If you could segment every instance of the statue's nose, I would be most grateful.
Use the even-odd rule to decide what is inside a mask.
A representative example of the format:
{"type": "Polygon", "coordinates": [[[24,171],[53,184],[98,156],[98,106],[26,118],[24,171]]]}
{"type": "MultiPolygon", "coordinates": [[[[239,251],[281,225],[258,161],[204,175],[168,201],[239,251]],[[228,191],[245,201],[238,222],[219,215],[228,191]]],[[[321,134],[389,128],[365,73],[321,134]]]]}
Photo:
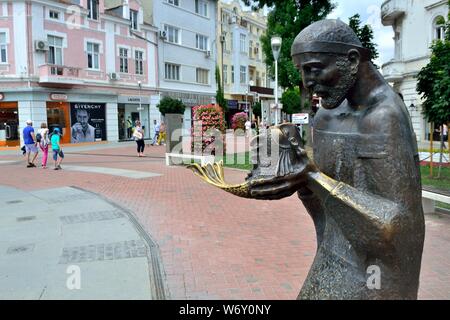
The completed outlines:
{"type": "Polygon", "coordinates": [[[316,82],[314,80],[310,79],[306,81],[306,88],[309,89],[313,89],[316,84],[316,82]]]}

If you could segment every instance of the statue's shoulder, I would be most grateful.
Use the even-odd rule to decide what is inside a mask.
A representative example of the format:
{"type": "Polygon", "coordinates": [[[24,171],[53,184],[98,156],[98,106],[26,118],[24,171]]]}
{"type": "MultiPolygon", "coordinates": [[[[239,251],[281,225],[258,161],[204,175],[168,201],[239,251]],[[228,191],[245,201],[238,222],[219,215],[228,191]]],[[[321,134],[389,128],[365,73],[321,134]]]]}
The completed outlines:
{"type": "Polygon", "coordinates": [[[371,105],[364,113],[362,120],[362,127],[370,131],[384,132],[386,133],[391,132],[397,128],[399,128],[403,125],[408,125],[409,121],[408,114],[401,99],[389,94],[378,98],[376,102],[371,105]]]}

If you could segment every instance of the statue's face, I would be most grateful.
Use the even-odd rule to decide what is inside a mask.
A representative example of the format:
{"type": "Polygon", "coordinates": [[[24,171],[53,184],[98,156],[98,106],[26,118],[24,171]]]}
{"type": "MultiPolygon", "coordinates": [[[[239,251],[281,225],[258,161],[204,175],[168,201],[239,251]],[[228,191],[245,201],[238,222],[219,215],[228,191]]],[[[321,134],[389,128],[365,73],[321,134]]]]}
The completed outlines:
{"type": "Polygon", "coordinates": [[[302,74],[303,83],[304,87],[310,90],[318,96],[322,98],[322,106],[327,109],[333,109],[339,106],[345,99],[349,91],[353,86],[356,80],[355,66],[349,60],[346,56],[342,56],[322,53],[304,53],[294,57],[294,62],[302,74]]]}

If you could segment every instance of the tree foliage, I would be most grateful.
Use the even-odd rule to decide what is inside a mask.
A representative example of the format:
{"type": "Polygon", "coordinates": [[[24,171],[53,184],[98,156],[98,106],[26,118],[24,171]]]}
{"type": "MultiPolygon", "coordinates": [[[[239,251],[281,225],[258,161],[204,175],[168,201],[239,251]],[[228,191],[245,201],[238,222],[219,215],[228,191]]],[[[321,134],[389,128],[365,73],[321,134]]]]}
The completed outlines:
{"type": "Polygon", "coordinates": [[[373,43],[373,32],[372,28],[368,25],[361,26],[360,14],[356,14],[349,18],[349,25],[354,31],[358,37],[364,47],[370,50],[370,59],[374,65],[378,68],[378,66],[373,62],[380,56],[377,49],[377,45],[373,43]]]}
{"type": "Polygon", "coordinates": [[[228,108],[227,101],[224,97],[224,93],[221,79],[219,66],[216,66],[215,74],[217,86],[216,99],[216,103],[222,108],[224,112],[226,112],[228,108]]]}
{"type": "Polygon", "coordinates": [[[266,34],[261,37],[262,48],[265,56],[265,62],[269,69],[269,71],[273,78],[275,72],[274,60],[271,47],[271,38],[276,35],[282,37],[282,45],[280,55],[278,62],[278,71],[279,85],[285,88],[293,88],[299,85],[300,81],[300,74],[293,64],[291,56],[291,47],[297,34],[312,23],[325,18],[333,10],[334,5],[328,0],[244,0],[245,5],[250,5],[254,8],[263,8],[265,4],[273,9],[268,15],[267,29],[266,34]]]}
{"type": "Polygon", "coordinates": [[[444,40],[438,40],[434,41],[431,47],[431,55],[430,62],[418,73],[417,91],[423,95],[423,113],[428,121],[440,125],[446,123],[450,123],[450,0],[449,1],[449,10],[448,19],[445,25],[446,32],[444,40]]]}
{"type": "Polygon", "coordinates": [[[294,87],[296,88],[290,88],[286,90],[283,94],[281,99],[283,106],[283,112],[290,114],[298,113],[302,110],[301,105],[300,91],[299,87],[294,87]]]}
{"type": "Polygon", "coordinates": [[[162,115],[169,114],[184,114],[185,110],[185,106],[182,102],[181,100],[174,99],[170,97],[164,97],[157,106],[162,115]]]}

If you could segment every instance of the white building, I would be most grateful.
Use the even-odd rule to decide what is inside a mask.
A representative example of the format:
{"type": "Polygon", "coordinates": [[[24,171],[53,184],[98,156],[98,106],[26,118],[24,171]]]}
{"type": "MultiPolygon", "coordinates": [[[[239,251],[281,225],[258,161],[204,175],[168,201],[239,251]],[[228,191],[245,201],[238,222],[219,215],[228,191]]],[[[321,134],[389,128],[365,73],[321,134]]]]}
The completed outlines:
{"type": "Polygon", "coordinates": [[[447,19],[449,9],[447,0],[388,0],[383,2],[381,9],[381,18],[384,26],[392,25],[395,35],[395,55],[393,59],[382,66],[383,73],[387,81],[393,83],[394,89],[403,96],[405,102],[410,112],[413,125],[418,141],[424,141],[429,140],[429,136],[430,126],[423,117],[421,99],[416,90],[417,80],[415,78],[421,69],[429,63],[430,55],[430,47],[434,39],[444,39],[444,29],[440,22],[447,19]]]}
{"type": "Polygon", "coordinates": [[[216,87],[215,70],[217,58],[216,41],[217,1],[205,0],[157,0],[149,1],[143,1],[144,9],[144,16],[147,21],[159,29],[158,56],[159,89],[161,97],[168,96],[182,101],[187,108],[184,115],[184,127],[188,130],[191,126],[191,110],[192,106],[215,103],[216,87]]]}

